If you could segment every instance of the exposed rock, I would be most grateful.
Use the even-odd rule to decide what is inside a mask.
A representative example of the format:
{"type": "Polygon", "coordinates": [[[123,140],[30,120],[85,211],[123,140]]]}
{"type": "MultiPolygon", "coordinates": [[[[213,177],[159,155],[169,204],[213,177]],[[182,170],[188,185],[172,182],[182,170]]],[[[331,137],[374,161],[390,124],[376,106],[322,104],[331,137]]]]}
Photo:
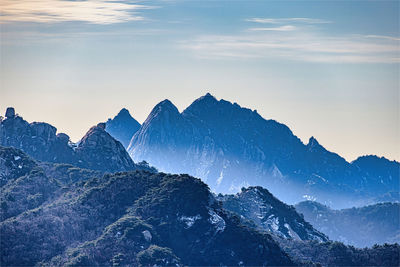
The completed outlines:
{"type": "Polygon", "coordinates": [[[15,116],[15,109],[12,107],[8,107],[6,111],[5,117],[8,118],[14,118],[15,116]]]}
{"type": "MultiPolygon", "coordinates": [[[[294,204],[308,197],[336,207],[346,207],[365,204],[388,192],[399,191],[399,163],[389,164],[398,166],[388,169],[380,168],[371,175],[370,168],[360,162],[350,163],[340,156],[327,150],[312,136],[306,146],[286,125],[270,120],[266,120],[256,112],[224,100],[218,100],[208,93],[195,101],[181,113],[168,99],[156,105],[142,126],[133,137],[128,151],[135,162],[145,160],[162,171],[174,173],[186,173],[202,179],[216,192],[227,193],[236,193],[244,186],[262,186],[287,203],[294,204]]],[[[375,161],[369,161],[375,165],[380,165],[375,161]]]]}
{"type": "Polygon", "coordinates": [[[41,161],[72,164],[84,168],[111,172],[132,170],[137,169],[145,169],[155,171],[155,169],[148,166],[136,166],[122,145],[105,131],[106,123],[100,123],[96,126],[92,127],[79,143],[77,147],[71,147],[69,136],[63,133],[57,134],[57,129],[48,123],[38,122],[29,123],[19,116],[7,116],[6,119],[0,122],[0,145],[2,146],[19,148],[34,158],[41,161]]]}
{"type": "Polygon", "coordinates": [[[105,131],[105,123],[99,123],[98,125],[91,128],[81,140],[75,151],[79,161],[78,165],[86,168],[111,172],[132,170],[136,169],[136,166],[123,146],[120,142],[111,137],[111,135],[105,131]]]}
{"type": "Polygon", "coordinates": [[[315,229],[298,214],[293,206],[287,205],[276,198],[266,189],[261,187],[249,187],[234,195],[222,195],[218,196],[218,200],[222,201],[224,208],[236,213],[242,217],[255,223],[259,229],[269,232],[281,238],[297,240],[315,240],[319,242],[328,241],[328,237],[322,233],[315,229]]]}

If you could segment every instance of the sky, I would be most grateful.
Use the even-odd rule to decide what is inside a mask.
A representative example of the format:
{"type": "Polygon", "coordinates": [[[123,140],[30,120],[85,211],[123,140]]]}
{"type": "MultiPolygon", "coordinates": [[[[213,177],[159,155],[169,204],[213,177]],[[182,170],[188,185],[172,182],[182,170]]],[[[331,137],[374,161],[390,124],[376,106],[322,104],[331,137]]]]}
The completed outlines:
{"type": "Polygon", "coordinates": [[[400,52],[399,1],[294,1],[238,0],[224,1],[202,0],[119,1],[103,0],[72,1],[64,0],[0,0],[0,113],[4,114],[6,107],[12,106],[27,121],[45,121],[57,127],[58,131],[67,133],[73,141],[78,141],[91,126],[116,115],[121,108],[127,108],[135,119],[142,123],[156,104],[165,99],[170,99],[181,111],[197,98],[209,92],[217,98],[236,102],[244,107],[255,109],[266,119],[274,119],[287,125],[305,144],[312,135],[325,147],[351,161],[362,155],[375,154],[393,160],[400,160],[399,76],[400,52]]]}

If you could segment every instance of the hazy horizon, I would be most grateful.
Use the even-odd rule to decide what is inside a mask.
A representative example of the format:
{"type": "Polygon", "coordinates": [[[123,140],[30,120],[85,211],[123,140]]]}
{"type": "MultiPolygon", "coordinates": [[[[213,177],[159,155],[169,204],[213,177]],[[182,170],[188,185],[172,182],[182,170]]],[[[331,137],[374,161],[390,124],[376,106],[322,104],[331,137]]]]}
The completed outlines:
{"type": "Polygon", "coordinates": [[[127,108],[135,119],[142,123],[155,105],[165,99],[170,99],[181,111],[208,91],[218,99],[223,99],[257,111],[266,119],[273,119],[287,125],[305,144],[312,135],[327,149],[351,161],[362,155],[373,154],[400,161],[399,82],[400,42],[398,1],[252,1],[165,1],[95,1],[41,0],[34,2],[5,0],[0,3],[1,14],[0,19],[0,111],[3,116],[7,107],[13,106],[20,115],[29,121],[44,121],[57,127],[58,131],[67,133],[73,141],[78,141],[91,126],[115,116],[121,108],[127,108]]]}

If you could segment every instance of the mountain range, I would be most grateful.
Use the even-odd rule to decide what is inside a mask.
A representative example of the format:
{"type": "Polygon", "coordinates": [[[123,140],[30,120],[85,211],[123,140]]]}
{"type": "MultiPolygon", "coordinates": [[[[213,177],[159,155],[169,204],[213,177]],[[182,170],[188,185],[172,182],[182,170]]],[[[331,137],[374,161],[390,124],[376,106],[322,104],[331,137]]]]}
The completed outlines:
{"type": "Polygon", "coordinates": [[[121,143],[112,137],[105,131],[106,123],[100,123],[89,130],[77,144],[71,142],[69,136],[64,133],[57,133],[57,129],[52,125],[42,122],[37,122],[29,123],[15,113],[14,108],[8,108],[6,112],[5,118],[0,121],[0,145],[18,148],[25,152],[37,160],[48,162],[63,163],[68,163],[79,167],[111,172],[132,170],[144,168],[144,167],[134,163],[121,143]]]}
{"type": "Polygon", "coordinates": [[[394,243],[400,243],[400,203],[380,203],[363,207],[338,210],[334,210],[326,206],[316,202],[306,201],[295,205],[297,212],[303,215],[305,220],[311,223],[315,228],[324,233],[332,239],[341,242],[358,247],[369,247],[375,244],[394,243]]]}
{"type": "MultiPolygon", "coordinates": [[[[107,122],[92,127],[78,143],[72,143],[66,134],[57,133],[56,128],[46,123],[28,123],[11,108],[7,108],[5,119],[0,117],[0,202],[1,266],[41,265],[46,266],[185,266],[189,265],[216,266],[234,265],[239,266],[320,266],[393,266],[399,263],[400,248],[398,244],[377,245],[367,249],[358,249],[329,239],[340,240],[359,246],[365,241],[346,231],[353,219],[356,224],[366,223],[364,218],[374,221],[361,228],[359,235],[374,233],[367,242],[397,242],[396,220],[387,220],[396,215],[397,204],[384,204],[356,212],[335,212],[326,207],[324,212],[300,208],[310,206],[302,203],[295,207],[285,204],[268,189],[260,186],[243,187],[235,194],[215,194],[204,181],[185,174],[176,175],[160,172],[146,162],[134,163],[121,143],[107,132],[107,122]],[[334,225],[314,219],[315,216],[338,222],[342,215],[348,224],[334,225]],[[372,219],[380,215],[387,225],[381,230],[382,221],[372,219]],[[395,238],[388,238],[392,229],[395,238]]],[[[225,151],[233,151],[238,138],[253,137],[254,144],[262,141],[263,135],[254,130],[256,126],[275,129],[269,133],[277,139],[268,145],[278,155],[285,155],[293,147],[302,147],[287,127],[274,121],[266,121],[254,112],[223,100],[218,101],[209,94],[199,100],[192,111],[180,113],[170,101],[164,101],[155,107],[148,119],[133,135],[129,148],[139,136],[155,141],[155,149],[160,144],[159,139],[172,150],[165,151],[172,159],[164,158],[171,167],[180,165],[171,159],[182,160],[180,152],[193,142],[193,132],[198,130],[196,139],[204,135],[205,141],[198,139],[200,144],[212,142],[212,147],[203,146],[204,160],[217,147],[222,147],[211,165],[197,165],[204,170],[218,165],[216,160],[225,158],[225,151]],[[212,123],[213,117],[199,121],[195,111],[204,99],[210,102],[210,111],[223,113],[228,121],[229,117],[225,112],[233,105],[237,113],[231,116],[232,121],[236,115],[243,116],[235,131],[223,129],[222,121],[212,123]],[[274,148],[274,142],[285,144],[280,138],[294,142],[287,147],[274,148]],[[250,117],[254,127],[245,134],[244,122],[250,117]],[[225,105],[217,112],[212,107],[216,101],[225,105]],[[193,117],[189,125],[186,116],[193,117]],[[174,138],[181,133],[182,139],[174,138]],[[287,134],[280,136],[281,130],[287,134]]],[[[373,191],[373,184],[390,181],[398,163],[368,155],[349,165],[367,174],[363,189],[373,191]],[[376,160],[382,164],[373,165],[376,160]]],[[[337,155],[327,152],[313,137],[307,146],[310,155],[323,155],[337,159],[337,155]]],[[[388,191],[385,184],[381,187],[382,198],[396,197],[396,192],[388,191]]],[[[292,185],[294,177],[287,176],[283,181],[285,185],[292,185]]],[[[340,166],[342,160],[330,164],[321,166],[340,166]]],[[[329,192],[333,187],[326,186],[319,192],[329,192]]],[[[115,126],[120,119],[118,115],[112,120],[115,126]]],[[[185,167],[191,159],[187,151],[185,167]]],[[[228,180],[229,176],[220,176],[216,179],[228,180]]],[[[229,164],[223,169],[229,173],[229,164]]],[[[247,169],[250,174],[256,173],[251,169],[247,169]]],[[[275,162],[291,162],[287,159],[275,162]]],[[[332,167],[329,171],[335,173],[336,169],[332,167]]],[[[239,148],[249,143],[244,141],[239,148]]],[[[316,207],[325,207],[315,202],[316,207]]],[[[155,151],[145,150],[151,155],[155,151]]],[[[247,174],[243,168],[240,173],[247,174]]]]}
{"type": "MultiPolygon", "coordinates": [[[[201,180],[187,175],[174,175],[141,170],[103,174],[102,172],[79,168],[72,165],[37,161],[18,149],[10,147],[0,147],[1,181],[0,201],[1,215],[0,229],[1,237],[0,266],[214,266],[396,266],[399,262],[400,248],[398,244],[379,246],[363,250],[324,240],[326,238],[301,219],[294,209],[281,203],[266,191],[260,188],[251,188],[242,192],[240,198],[254,199],[245,195],[261,191],[265,203],[270,202],[272,208],[268,211],[289,224],[297,223],[296,233],[312,233],[309,241],[290,237],[290,232],[285,236],[272,231],[265,231],[242,216],[223,208],[230,206],[231,196],[221,202],[201,180]],[[305,225],[303,230],[298,228],[305,225]]],[[[250,203],[246,201],[241,207],[246,207],[250,203]]]]}
{"type": "Polygon", "coordinates": [[[209,185],[214,192],[229,193],[239,192],[242,186],[261,186],[266,188],[279,198],[287,203],[295,203],[306,199],[313,200],[338,208],[357,206],[375,202],[384,195],[399,192],[399,163],[375,156],[363,156],[350,163],[337,154],[327,150],[312,136],[306,145],[285,125],[270,119],[264,119],[257,112],[224,100],[218,100],[209,93],[195,101],[181,113],[169,100],[165,100],[156,105],[140,128],[133,136],[127,151],[135,161],[146,161],[163,172],[178,173],[186,173],[200,178],[209,185]]]}

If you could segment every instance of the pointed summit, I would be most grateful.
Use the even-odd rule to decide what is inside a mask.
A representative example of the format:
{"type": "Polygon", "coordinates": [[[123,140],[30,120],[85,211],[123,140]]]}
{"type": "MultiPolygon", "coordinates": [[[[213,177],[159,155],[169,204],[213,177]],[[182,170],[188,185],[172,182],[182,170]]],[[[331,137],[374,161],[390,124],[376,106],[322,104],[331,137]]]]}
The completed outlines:
{"type": "Polygon", "coordinates": [[[194,101],[191,105],[184,110],[183,113],[184,114],[198,115],[206,111],[208,111],[212,108],[216,106],[219,102],[214,96],[209,93],[205,94],[207,95],[202,96],[194,101]]]}
{"type": "Polygon", "coordinates": [[[130,157],[121,143],[113,138],[110,134],[105,131],[105,123],[100,123],[97,125],[92,127],[81,140],[78,146],[75,150],[79,160],[79,167],[83,167],[91,169],[113,172],[118,171],[126,171],[135,169],[135,165],[130,157]]]}
{"type": "Polygon", "coordinates": [[[153,110],[158,109],[164,109],[175,110],[179,112],[177,108],[169,99],[166,99],[162,101],[158,104],[157,104],[153,110]]]}
{"type": "Polygon", "coordinates": [[[177,108],[170,100],[166,99],[162,101],[155,106],[146,120],[144,124],[145,124],[149,121],[161,116],[166,117],[176,116],[180,116],[179,110],[177,108]]]}
{"type": "Polygon", "coordinates": [[[106,123],[106,131],[123,144],[126,149],[132,137],[138,130],[140,128],[140,124],[131,116],[129,112],[126,108],[122,108],[119,112],[113,119],[109,119],[106,123]]]}
{"type": "Polygon", "coordinates": [[[307,146],[309,147],[313,147],[318,146],[320,145],[316,138],[313,136],[312,135],[309,139],[307,146]]]}
{"type": "Polygon", "coordinates": [[[118,114],[117,113],[117,117],[120,116],[131,116],[129,112],[126,108],[122,108],[118,114]]]}

